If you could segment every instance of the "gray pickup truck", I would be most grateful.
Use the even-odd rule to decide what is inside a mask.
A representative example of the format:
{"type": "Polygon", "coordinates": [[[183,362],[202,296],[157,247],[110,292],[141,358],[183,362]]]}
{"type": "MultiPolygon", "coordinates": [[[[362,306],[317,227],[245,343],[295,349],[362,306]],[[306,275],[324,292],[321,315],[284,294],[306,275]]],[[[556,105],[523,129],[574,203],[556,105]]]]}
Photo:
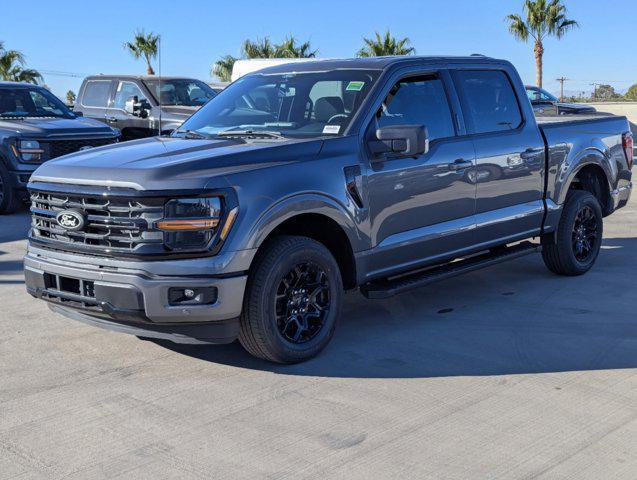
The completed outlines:
{"type": "Polygon", "coordinates": [[[245,76],[229,86],[170,135],[98,148],[43,164],[30,181],[33,223],[24,264],[28,293],[49,303],[50,309],[83,322],[136,335],[188,343],[227,343],[237,339],[250,354],[275,362],[290,363],[309,359],[328,345],[337,325],[344,291],[357,289],[371,299],[383,298],[465,272],[540,251],[549,270],[567,276],[583,274],[593,266],[601,247],[603,218],[626,204],[631,193],[632,137],[624,117],[554,117],[544,122],[536,119],[522,83],[511,63],[478,55],[464,58],[400,57],[320,61],[277,66],[245,76]]]}
{"type": "Polygon", "coordinates": [[[136,76],[129,75],[98,75],[88,77],[84,80],[75,103],[74,111],[81,114],[85,117],[94,119],[120,129],[123,141],[155,136],[160,132],[160,112],[161,114],[161,134],[170,134],[203,105],[217,94],[208,84],[196,79],[179,77],[136,76]]]}

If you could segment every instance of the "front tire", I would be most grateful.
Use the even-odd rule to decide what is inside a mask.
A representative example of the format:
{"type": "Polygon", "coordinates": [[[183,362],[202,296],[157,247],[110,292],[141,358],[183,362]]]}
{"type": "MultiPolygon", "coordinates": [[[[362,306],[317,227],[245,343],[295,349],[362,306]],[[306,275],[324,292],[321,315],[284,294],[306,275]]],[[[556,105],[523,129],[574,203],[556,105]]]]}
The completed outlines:
{"type": "Polygon", "coordinates": [[[274,239],[268,243],[258,257],[250,274],[240,324],[239,342],[253,356],[277,363],[297,363],[310,359],[322,351],[332,338],[340,312],[343,293],[343,284],[338,264],[328,249],[320,243],[307,237],[283,236],[274,239]]]}
{"type": "Polygon", "coordinates": [[[601,207],[596,197],[587,191],[575,190],[568,194],[557,232],[557,242],[543,244],[542,256],[545,264],[549,270],[556,274],[568,276],[575,276],[584,274],[593,266],[598,256],[602,241],[603,227],[603,216],[601,207]]]}

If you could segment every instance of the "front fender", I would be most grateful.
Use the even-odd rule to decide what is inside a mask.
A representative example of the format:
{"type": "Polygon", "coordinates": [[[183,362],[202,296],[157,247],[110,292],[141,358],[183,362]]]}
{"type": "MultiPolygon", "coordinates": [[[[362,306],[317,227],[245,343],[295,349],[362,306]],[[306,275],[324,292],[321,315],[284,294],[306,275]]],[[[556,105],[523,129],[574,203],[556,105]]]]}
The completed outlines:
{"type": "Polygon", "coordinates": [[[286,198],[276,203],[262,213],[246,235],[245,249],[257,249],[273,230],[287,220],[299,215],[308,214],[316,214],[325,216],[336,222],[343,230],[348,238],[353,251],[357,252],[368,248],[368,239],[363,238],[351,211],[340,201],[322,194],[314,193],[300,193],[286,198]]]}

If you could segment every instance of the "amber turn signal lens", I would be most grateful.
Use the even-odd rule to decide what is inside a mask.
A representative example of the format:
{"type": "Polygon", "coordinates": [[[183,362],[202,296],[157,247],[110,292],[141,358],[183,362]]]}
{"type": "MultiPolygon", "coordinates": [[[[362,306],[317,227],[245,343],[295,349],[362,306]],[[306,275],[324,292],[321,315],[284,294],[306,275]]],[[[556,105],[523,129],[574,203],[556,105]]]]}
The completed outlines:
{"type": "Polygon", "coordinates": [[[156,227],[161,230],[168,231],[200,230],[205,230],[215,228],[219,223],[219,219],[174,219],[172,220],[161,220],[156,222],[156,227]]]}
{"type": "Polygon", "coordinates": [[[235,206],[228,214],[228,216],[220,234],[221,240],[225,240],[236,218],[237,212],[238,214],[238,210],[235,206]]]}

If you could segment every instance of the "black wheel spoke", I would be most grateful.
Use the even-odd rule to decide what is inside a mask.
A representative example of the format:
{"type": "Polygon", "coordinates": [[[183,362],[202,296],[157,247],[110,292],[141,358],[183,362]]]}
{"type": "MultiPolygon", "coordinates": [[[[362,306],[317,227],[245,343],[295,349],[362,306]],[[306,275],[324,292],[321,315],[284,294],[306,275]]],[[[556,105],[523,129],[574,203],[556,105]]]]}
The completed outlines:
{"type": "Polygon", "coordinates": [[[283,338],[293,343],[304,343],[312,339],[322,329],[329,311],[329,305],[330,297],[328,280],[324,270],[313,262],[305,262],[295,266],[282,278],[275,295],[275,305],[278,329],[283,338]]]}
{"type": "Polygon", "coordinates": [[[594,253],[596,245],[599,241],[598,226],[599,221],[591,207],[585,204],[576,214],[573,226],[572,237],[572,245],[574,254],[577,260],[581,262],[587,262],[594,253]]]}

